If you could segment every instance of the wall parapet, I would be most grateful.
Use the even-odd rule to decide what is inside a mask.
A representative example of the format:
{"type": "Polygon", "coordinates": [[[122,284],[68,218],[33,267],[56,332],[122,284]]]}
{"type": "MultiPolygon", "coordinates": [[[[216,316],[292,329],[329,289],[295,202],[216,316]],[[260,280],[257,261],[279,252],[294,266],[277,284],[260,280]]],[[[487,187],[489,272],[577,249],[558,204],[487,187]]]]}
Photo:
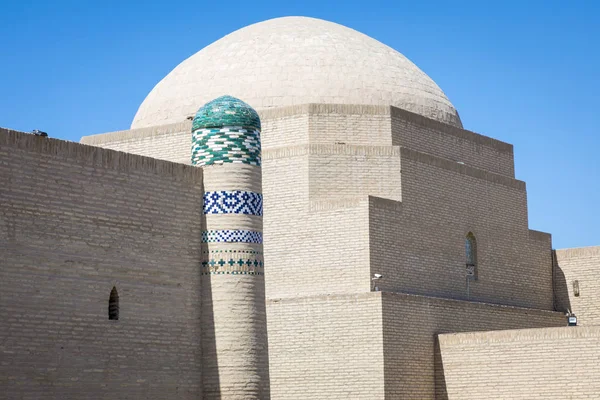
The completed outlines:
{"type": "Polygon", "coordinates": [[[393,211],[402,211],[402,202],[397,200],[390,199],[374,196],[369,195],[368,198],[369,202],[369,206],[373,208],[386,210],[393,211]]]}
{"type": "Polygon", "coordinates": [[[173,178],[177,180],[188,180],[195,181],[202,178],[202,170],[191,166],[123,152],[88,145],[84,144],[46,137],[42,137],[23,132],[0,128],[0,146],[56,156],[78,163],[97,166],[122,171],[137,171],[141,170],[173,178]]]}
{"type": "Polygon", "coordinates": [[[311,200],[309,204],[309,211],[314,212],[330,210],[335,210],[343,208],[356,208],[366,204],[367,196],[355,196],[357,197],[345,198],[337,200],[311,200]]]}
{"type": "Polygon", "coordinates": [[[549,233],[530,229],[529,232],[529,239],[540,241],[551,241],[552,237],[553,236],[549,233]]]}
{"type": "MultiPolygon", "coordinates": [[[[269,120],[301,115],[335,114],[340,115],[379,115],[402,118],[408,122],[427,128],[431,128],[461,139],[467,140],[475,144],[490,147],[501,152],[513,153],[513,145],[475,132],[463,129],[405,110],[392,106],[352,104],[330,104],[309,103],[297,105],[258,110],[261,120],[269,120]]],[[[117,141],[142,138],[146,137],[187,131],[191,131],[192,120],[186,120],[181,122],[144,128],[131,129],[91,135],[82,137],[80,142],[85,144],[96,145],[117,141]]]]}
{"type": "Polygon", "coordinates": [[[295,115],[327,114],[350,115],[386,115],[392,117],[398,117],[411,123],[427,128],[431,128],[456,137],[462,139],[467,140],[475,144],[490,147],[501,152],[506,152],[513,153],[513,145],[475,132],[460,128],[393,106],[350,104],[326,104],[310,103],[305,104],[267,109],[258,111],[261,118],[266,120],[287,117],[295,115]]]}
{"type": "Polygon", "coordinates": [[[298,115],[312,115],[327,114],[350,115],[390,115],[390,106],[351,104],[337,104],[315,103],[308,103],[304,104],[259,110],[258,112],[262,120],[274,119],[298,115]]]}
{"type": "Polygon", "coordinates": [[[457,333],[447,333],[438,335],[440,341],[447,345],[477,343],[487,343],[512,342],[563,339],[592,338],[600,338],[600,326],[594,326],[586,327],[579,326],[575,327],[554,327],[492,331],[457,333]]]}
{"type": "MultiPolygon", "coordinates": [[[[511,310],[524,312],[534,315],[540,315],[555,316],[563,318],[564,314],[560,312],[551,311],[533,308],[514,306],[499,304],[446,298],[395,292],[381,291],[375,292],[350,293],[334,294],[323,294],[303,296],[271,298],[267,300],[269,304],[283,303],[308,302],[315,300],[329,300],[352,299],[357,299],[381,296],[383,300],[400,301],[410,300],[441,305],[448,305],[457,304],[468,305],[471,307],[485,309],[495,309],[511,311],[511,310]]],[[[555,329],[563,329],[561,327],[555,329]]]]}
{"type": "Polygon", "coordinates": [[[592,257],[600,257],[600,246],[591,246],[589,247],[559,249],[556,250],[556,254],[558,261],[562,260],[575,258],[592,257]]]}
{"type": "Polygon", "coordinates": [[[431,128],[456,137],[462,139],[467,140],[476,144],[490,147],[501,152],[506,152],[513,153],[513,145],[478,133],[446,124],[406,110],[405,110],[392,106],[390,108],[390,113],[392,117],[399,117],[407,121],[426,128],[431,128]]]}
{"type": "Polygon", "coordinates": [[[407,300],[420,301],[432,303],[436,303],[439,305],[448,304],[446,305],[459,304],[467,305],[473,308],[492,309],[511,311],[520,311],[536,315],[552,315],[564,317],[563,313],[559,312],[527,307],[516,306],[501,304],[467,300],[455,299],[414,294],[388,291],[382,291],[383,298],[394,301],[407,300]]]}
{"type": "Polygon", "coordinates": [[[407,159],[445,169],[465,175],[510,187],[516,189],[524,191],[526,190],[526,186],[525,182],[507,176],[494,173],[450,160],[403,147],[401,149],[401,156],[403,160],[407,159]]]}
{"type": "Polygon", "coordinates": [[[331,155],[336,154],[358,156],[400,156],[400,146],[374,146],[358,145],[336,144],[303,144],[305,145],[280,147],[263,150],[262,156],[263,160],[268,160],[312,154],[331,155]]]}
{"type": "Polygon", "coordinates": [[[94,146],[121,141],[138,139],[184,132],[191,132],[192,120],[186,120],[182,122],[164,125],[126,130],[124,130],[84,136],[80,139],[80,143],[94,146]]]}
{"type": "Polygon", "coordinates": [[[361,293],[353,293],[331,294],[322,294],[305,296],[285,297],[280,297],[267,299],[267,304],[271,304],[276,305],[276,304],[303,303],[311,303],[316,300],[318,301],[327,300],[333,301],[346,300],[358,300],[372,298],[380,298],[383,292],[363,292],[361,293]]]}

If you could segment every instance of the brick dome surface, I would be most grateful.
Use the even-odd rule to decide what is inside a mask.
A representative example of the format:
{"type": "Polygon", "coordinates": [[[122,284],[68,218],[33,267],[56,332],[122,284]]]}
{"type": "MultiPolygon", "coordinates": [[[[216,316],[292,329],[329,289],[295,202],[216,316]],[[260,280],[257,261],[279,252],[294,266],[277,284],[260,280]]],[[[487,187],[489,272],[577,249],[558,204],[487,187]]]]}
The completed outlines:
{"type": "Polygon", "coordinates": [[[391,105],[458,127],[462,127],[457,111],[436,83],[402,54],[376,40],[354,30],[332,22],[306,17],[283,17],[269,20],[248,26],[232,33],[206,47],[181,63],[155,86],[140,106],[130,128],[140,128],[179,122],[194,116],[199,107],[212,99],[227,94],[240,98],[257,110],[308,103],[391,105]]]}

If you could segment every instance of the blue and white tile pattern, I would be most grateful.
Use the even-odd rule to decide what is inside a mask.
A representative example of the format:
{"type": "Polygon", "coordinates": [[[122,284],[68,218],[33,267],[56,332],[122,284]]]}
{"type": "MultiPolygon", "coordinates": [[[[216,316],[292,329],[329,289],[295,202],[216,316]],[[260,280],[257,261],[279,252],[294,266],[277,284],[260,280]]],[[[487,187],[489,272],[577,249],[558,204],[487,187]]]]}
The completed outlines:
{"type": "Polygon", "coordinates": [[[203,200],[203,208],[204,214],[242,214],[259,216],[263,216],[263,199],[262,194],[248,191],[212,191],[204,193],[203,200]]]}

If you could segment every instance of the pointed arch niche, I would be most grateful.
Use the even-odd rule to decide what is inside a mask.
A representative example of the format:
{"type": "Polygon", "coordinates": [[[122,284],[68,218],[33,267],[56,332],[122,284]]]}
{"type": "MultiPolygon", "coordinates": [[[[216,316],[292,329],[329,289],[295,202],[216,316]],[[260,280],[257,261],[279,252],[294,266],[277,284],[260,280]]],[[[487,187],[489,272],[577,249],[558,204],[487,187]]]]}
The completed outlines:
{"type": "Polygon", "coordinates": [[[113,286],[113,287],[110,293],[108,307],[108,319],[111,320],[118,320],[119,318],[119,298],[116,286],[113,286]]]}
{"type": "Polygon", "coordinates": [[[469,278],[477,280],[477,241],[474,234],[470,232],[466,235],[465,242],[466,270],[466,274],[469,278]]]}

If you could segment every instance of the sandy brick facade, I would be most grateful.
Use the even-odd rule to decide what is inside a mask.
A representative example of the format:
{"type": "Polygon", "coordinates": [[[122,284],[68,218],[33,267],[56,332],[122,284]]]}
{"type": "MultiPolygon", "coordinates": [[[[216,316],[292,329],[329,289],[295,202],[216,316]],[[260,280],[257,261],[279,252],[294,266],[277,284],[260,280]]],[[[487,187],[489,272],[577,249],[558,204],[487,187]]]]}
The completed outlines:
{"type": "Polygon", "coordinates": [[[297,399],[301,398],[320,399],[433,399],[444,390],[442,375],[436,379],[435,337],[439,333],[529,327],[565,326],[566,320],[561,313],[514,307],[385,292],[312,296],[268,300],[269,337],[272,395],[276,399],[297,399]]]}
{"type": "MultiPolygon", "coordinates": [[[[267,297],[273,297],[357,291],[370,286],[370,275],[363,268],[339,259],[356,260],[361,266],[368,257],[370,273],[382,273],[388,277],[379,284],[383,290],[415,293],[552,310],[552,272],[550,236],[529,235],[525,183],[514,179],[514,162],[512,145],[471,132],[443,124],[394,107],[326,104],[307,104],[262,111],[264,162],[265,220],[266,260],[274,276],[267,278],[267,297]],[[471,282],[466,292],[464,241],[467,232],[473,232],[478,240],[478,279],[471,282]],[[368,201],[368,195],[402,203],[381,211],[372,208],[366,216],[358,209],[368,201]],[[305,266],[323,257],[329,259],[320,269],[324,275],[318,278],[305,273],[305,266]],[[325,209],[335,221],[329,229],[325,209]],[[290,275],[295,276],[293,287],[286,287],[290,275]],[[360,244],[359,238],[369,235],[368,244],[360,244]],[[331,286],[327,277],[339,277],[331,286]],[[368,219],[368,228],[360,223],[368,219]],[[367,245],[369,254],[364,254],[367,245]]],[[[107,134],[103,137],[82,138],[82,141],[119,149],[132,148],[128,135],[139,136],[135,130],[130,133],[107,134]]],[[[154,155],[162,150],[164,139],[145,147],[141,154],[154,155]]],[[[185,155],[172,155],[177,160],[185,155]]]]}
{"type": "Polygon", "coordinates": [[[272,399],[304,399],[384,399],[383,341],[380,293],[364,293],[356,294],[300,297],[268,300],[269,339],[272,399]]]}
{"type": "Polygon", "coordinates": [[[565,312],[572,312],[577,316],[579,325],[587,326],[594,325],[600,325],[600,246],[591,247],[556,250],[554,273],[556,309],[565,312]]]}
{"type": "Polygon", "coordinates": [[[197,399],[202,397],[200,304],[202,295],[198,268],[201,224],[202,173],[200,169],[130,154],[4,130],[0,130],[0,324],[0,399],[104,399],[108,397],[197,399]],[[108,300],[112,287],[117,287],[119,298],[119,321],[108,320],[108,300]]]}
{"type": "Polygon", "coordinates": [[[441,355],[440,367],[443,371],[445,392],[438,394],[438,399],[458,399],[462,400],[491,398],[498,399],[596,399],[600,392],[600,369],[597,362],[600,357],[600,326],[572,327],[512,330],[493,332],[447,334],[439,335],[439,348],[441,355]]]}
{"type": "Polygon", "coordinates": [[[396,291],[552,310],[552,269],[550,236],[531,235],[527,225],[527,208],[525,186],[523,182],[408,149],[402,148],[402,202],[397,211],[370,209],[370,232],[371,270],[389,277],[381,282],[382,290],[396,291]],[[465,236],[471,231],[477,239],[477,280],[470,281],[468,293],[465,274],[465,236]]]}
{"type": "Polygon", "coordinates": [[[390,107],[391,120],[392,144],[401,146],[457,162],[462,162],[468,165],[479,169],[514,178],[514,158],[512,145],[498,140],[436,121],[398,108],[390,107]]]}
{"type": "MultiPolygon", "coordinates": [[[[343,392],[350,389],[359,398],[435,398],[434,338],[437,333],[528,327],[563,326],[566,318],[553,310],[553,270],[550,235],[528,229],[526,184],[514,178],[514,161],[512,145],[428,119],[393,107],[348,105],[310,104],[260,111],[263,124],[263,187],[265,198],[264,226],[266,285],[272,398],[297,398],[299,393],[311,393],[310,398],[344,398],[343,392]],[[329,365],[343,376],[373,366],[346,364],[352,353],[363,348],[349,349],[341,331],[360,334],[346,328],[362,319],[370,321],[373,317],[354,299],[355,313],[346,309],[348,297],[374,290],[371,278],[376,272],[386,277],[376,283],[384,298],[380,304],[383,336],[369,331],[372,338],[383,337],[382,364],[372,374],[385,373],[374,381],[355,378],[361,384],[349,385],[347,380],[336,382],[299,365],[329,365]],[[465,236],[471,231],[477,239],[477,280],[465,281],[465,236]],[[315,336],[322,336],[337,356],[329,361],[318,354],[315,336]],[[330,329],[318,328],[320,321],[330,321],[330,329]],[[425,296],[471,301],[443,300],[425,296]],[[321,306],[316,312],[313,301],[321,306]],[[419,294],[411,297],[400,293],[419,294]]],[[[120,148],[125,145],[122,138],[135,131],[96,138],[96,144],[120,148]]],[[[144,154],[155,155],[166,141],[161,139],[143,149],[144,154]]]]}
{"type": "Polygon", "coordinates": [[[186,121],[181,123],[173,124],[150,128],[142,128],[138,129],[114,132],[110,133],[111,139],[107,141],[105,134],[86,136],[81,139],[81,143],[125,152],[133,154],[137,154],[158,159],[187,164],[191,164],[191,121],[186,121]]]}
{"type": "MultiPolygon", "coordinates": [[[[200,218],[204,190],[251,190],[261,178],[255,171],[214,169],[208,173],[182,164],[190,164],[191,121],[81,138],[83,143],[107,149],[0,131],[0,160],[3,207],[0,222],[3,258],[1,286],[16,301],[3,301],[0,308],[10,327],[1,329],[10,363],[0,365],[8,373],[0,385],[13,392],[43,393],[47,386],[29,384],[37,379],[56,382],[49,397],[74,398],[87,388],[99,399],[109,390],[134,381],[119,393],[141,397],[150,391],[162,398],[201,398],[203,385],[216,394],[220,387],[247,379],[234,370],[227,376],[216,373],[220,357],[224,361],[240,343],[229,343],[236,331],[252,329],[252,317],[264,322],[264,312],[235,322],[266,298],[270,371],[253,371],[270,375],[271,399],[345,399],[448,398],[460,384],[436,344],[436,334],[564,326],[566,308],[575,312],[584,326],[598,323],[598,249],[557,251],[553,261],[551,235],[528,228],[526,183],[515,179],[512,145],[392,107],[369,105],[306,104],[262,110],[262,192],[264,196],[264,221],[245,215],[222,215],[218,218],[200,218]],[[264,283],[262,289],[242,278],[230,285],[201,275],[201,230],[245,229],[264,234],[264,283]],[[108,294],[115,284],[121,296],[123,319],[112,325],[105,317],[108,294]],[[467,282],[465,240],[468,232],[475,234],[477,249],[476,279],[467,282]],[[26,346],[19,337],[38,338],[41,331],[51,332],[50,338],[26,346]],[[57,347],[65,336],[79,347],[67,354],[57,347]],[[218,343],[215,322],[226,327],[225,342],[218,343]],[[63,367],[60,360],[74,360],[78,370],[63,367]],[[122,361],[139,355],[140,368],[122,361]],[[574,279],[579,281],[580,297],[572,292],[574,279]],[[44,368],[39,370],[26,367],[33,360],[44,368]],[[56,290],[71,294],[72,300],[56,294],[56,290]],[[383,274],[385,278],[372,282],[373,274],[383,274]],[[116,336],[119,344],[104,350],[116,336]],[[112,385],[100,386],[108,378],[112,385]]],[[[250,243],[238,248],[256,250],[250,243]]]]}
{"type": "Polygon", "coordinates": [[[434,339],[437,334],[448,332],[483,331],[522,328],[536,328],[552,326],[565,326],[566,320],[561,313],[515,307],[402,294],[382,292],[383,307],[382,315],[383,323],[386,394],[386,399],[408,398],[415,399],[443,399],[443,375],[435,372],[436,365],[434,339]]]}

